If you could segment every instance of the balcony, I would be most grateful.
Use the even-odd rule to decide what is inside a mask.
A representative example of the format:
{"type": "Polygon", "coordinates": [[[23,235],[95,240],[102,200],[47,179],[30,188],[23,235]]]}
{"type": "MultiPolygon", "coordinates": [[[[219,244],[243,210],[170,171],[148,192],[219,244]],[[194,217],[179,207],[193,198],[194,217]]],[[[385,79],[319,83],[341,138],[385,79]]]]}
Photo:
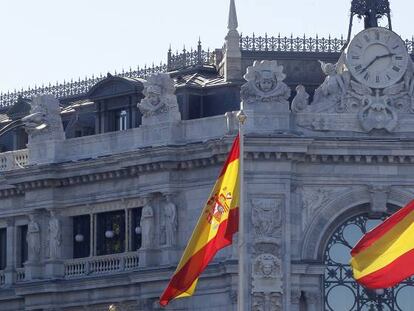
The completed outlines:
{"type": "Polygon", "coordinates": [[[0,153],[0,172],[8,171],[16,169],[22,168],[28,164],[28,149],[24,149],[20,150],[12,151],[8,152],[0,153]]]}
{"type": "Polygon", "coordinates": [[[67,260],[64,265],[65,269],[64,275],[66,279],[80,278],[88,276],[93,276],[114,273],[133,270],[138,268],[139,256],[137,252],[129,252],[131,253],[114,254],[102,256],[67,260]]]}

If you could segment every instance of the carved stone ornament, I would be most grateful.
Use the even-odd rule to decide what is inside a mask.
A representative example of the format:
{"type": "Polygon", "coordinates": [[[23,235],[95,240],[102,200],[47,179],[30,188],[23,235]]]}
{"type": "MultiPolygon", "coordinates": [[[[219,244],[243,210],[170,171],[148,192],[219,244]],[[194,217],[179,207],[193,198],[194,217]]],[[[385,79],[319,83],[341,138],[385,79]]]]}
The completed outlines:
{"type": "Polygon", "coordinates": [[[389,133],[398,132],[414,132],[414,76],[412,63],[410,59],[408,68],[404,76],[399,82],[384,88],[371,88],[355,80],[348,71],[338,71],[339,64],[322,63],[322,71],[327,75],[324,82],[315,92],[313,102],[309,105],[305,105],[305,94],[297,95],[292,106],[292,111],[297,113],[296,121],[299,126],[315,131],[347,131],[369,133],[374,130],[381,130],[389,133]]]}
{"type": "Polygon", "coordinates": [[[255,293],[253,296],[252,307],[252,311],[265,311],[265,306],[266,298],[264,293],[255,293]]]}
{"type": "Polygon", "coordinates": [[[282,294],[280,293],[273,293],[271,294],[270,295],[270,311],[281,311],[282,309],[283,300],[282,299],[282,294]]]}
{"type": "Polygon", "coordinates": [[[154,221],[154,212],[149,199],[146,199],[146,202],[142,210],[141,220],[140,221],[140,225],[142,237],[142,242],[141,249],[150,249],[153,247],[154,237],[155,224],[154,221]]]}
{"type": "Polygon", "coordinates": [[[41,246],[40,231],[40,226],[38,222],[36,221],[34,216],[30,214],[29,216],[30,220],[28,226],[28,230],[26,240],[27,238],[28,248],[28,260],[32,262],[36,262],[39,261],[40,257],[41,246]]]}
{"type": "Polygon", "coordinates": [[[156,124],[162,122],[172,122],[181,120],[177,99],[174,93],[175,91],[174,82],[167,73],[156,73],[148,78],[148,80],[144,82],[144,89],[143,93],[145,97],[137,106],[143,115],[143,124],[146,125],[156,124]]]}
{"type": "Polygon", "coordinates": [[[253,284],[253,292],[263,292],[267,293],[274,292],[282,292],[282,281],[281,260],[277,257],[271,254],[263,254],[256,257],[253,262],[252,272],[253,284]]]}
{"type": "Polygon", "coordinates": [[[37,96],[32,99],[30,114],[21,119],[25,126],[25,129],[29,136],[30,142],[38,140],[61,140],[65,139],[65,136],[61,119],[59,102],[53,95],[45,94],[37,96]]]}
{"type": "Polygon", "coordinates": [[[296,95],[293,100],[292,102],[291,109],[293,112],[299,112],[305,110],[309,104],[309,95],[306,91],[305,87],[302,85],[298,85],[296,88],[296,95]]]}
{"type": "Polygon", "coordinates": [[[264,241],[270,241],[274,238],[280,235],[280,231],[282,223],[282,204],[280,200],[272,199],[252,199],[252,221],[254,229],[256,242],[257,240],[264,241]]]}
{"type": "Polygon", "coordinates": [[[288,99],[291,93],[290,88],[282,81],[287,77],[283,72],[283,66],[278,65],[277,61],[271,61],[265,60],[263,61],[255,61],[253,65],[247,68],[247,72],[243,77],[248,81],[241,87],[241,98],[246,105],[254,105],[264,103],[284,104],[288,105],[288,99]]]}
{"type": "Polygon", "coordinates": [[[316,214],[317,210],[325,206],[331,200],[338,197],[339,194],[342,193],[347,192],[349,189],[345,187],[331,187],[327,188],[321,187],[303,187],[298,187],[297,191],[301,194],[302,202],[302,225],[303,231],[314,216],[316,214]]]}

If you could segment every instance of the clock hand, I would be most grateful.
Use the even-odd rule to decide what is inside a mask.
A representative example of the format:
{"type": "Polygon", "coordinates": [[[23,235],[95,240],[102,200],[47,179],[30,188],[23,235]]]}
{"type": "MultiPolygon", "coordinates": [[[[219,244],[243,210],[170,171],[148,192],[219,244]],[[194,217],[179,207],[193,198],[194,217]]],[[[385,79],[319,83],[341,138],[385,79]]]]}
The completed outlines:
{"type": "Polygon", "coordinates": [[[380,56],[376,56],[367,66],[363,68],[360,72],[361,73],[365,72],[368,68],[378,60],[383,58],[395,56],[397,54],[393,53],[389,53],[389,54],[382,55],[380,56]]]}

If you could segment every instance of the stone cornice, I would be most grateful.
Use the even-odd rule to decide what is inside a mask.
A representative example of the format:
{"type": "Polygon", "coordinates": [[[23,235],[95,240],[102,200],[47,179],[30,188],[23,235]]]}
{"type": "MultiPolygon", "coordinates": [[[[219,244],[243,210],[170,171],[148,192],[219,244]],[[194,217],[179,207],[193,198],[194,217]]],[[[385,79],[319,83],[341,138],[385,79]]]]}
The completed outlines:
{"type": "MultiPolygon", "coordinates": [[[[223,139],[208,141],[203,143],[147,148],[111,156],[72,162],[47,165],[31,166],[24,169],[11,171],[4,174],[4,180],[7,184],[7,188],[0,190],[0,198],[25,194],[25,191],[43,188],[64,187],[116,179],[133,178],[145,174],[162,171],[180,170],[180,171],[212,166],[223,163],[230,148],[232,137],[227,137],[223,139]]],[[[253,135],[246,138],[245,155],[246,160],[275,161],[288,161],[304,163],[322,163],[387,164],[414,164],[414,141],[388,140],[326,140],[302,138],[292,136],[266,137],[253,135]]]]}

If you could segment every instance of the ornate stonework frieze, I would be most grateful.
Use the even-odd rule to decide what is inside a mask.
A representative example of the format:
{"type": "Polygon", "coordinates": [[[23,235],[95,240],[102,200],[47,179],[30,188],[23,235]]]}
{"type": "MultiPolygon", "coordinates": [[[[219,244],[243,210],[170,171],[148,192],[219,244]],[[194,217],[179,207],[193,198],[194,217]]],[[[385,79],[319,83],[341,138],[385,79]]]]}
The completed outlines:
{"type": "Polygon", "coordinates": [[[277,61],[271,61],[266,60],[262,61],[255,61],[253,65],[247,68],[247,72],[244,77],[248,82],[241,87],[241,97],[247,109],[251,105],[259,105],[265,103],[288,105],[288,99],[291,93],[290,88],[282,81],[287,77],[283,72],[283,66],[278,65],[277,61]]]}

